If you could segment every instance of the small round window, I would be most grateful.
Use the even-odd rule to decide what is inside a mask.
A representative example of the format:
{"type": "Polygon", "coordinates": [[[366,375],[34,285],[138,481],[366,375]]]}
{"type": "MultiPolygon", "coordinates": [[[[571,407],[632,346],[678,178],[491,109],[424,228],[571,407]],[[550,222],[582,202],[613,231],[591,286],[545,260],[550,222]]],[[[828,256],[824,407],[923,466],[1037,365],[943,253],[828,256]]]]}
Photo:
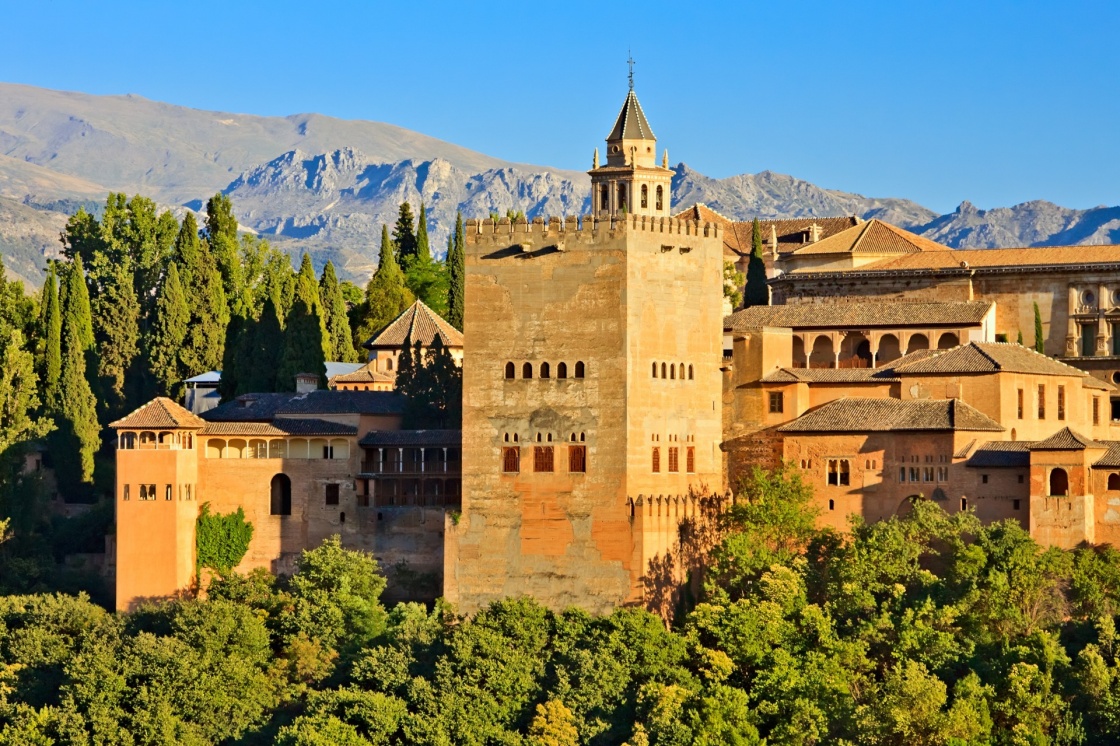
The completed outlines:
{"type": "Polygon", "coordinates": [[[1096,301],[1096,297],[1092,290],[1084,290],[1081,296],[1082,304],[1088,306],[1094,305],[1096,301]]]}
{"type": "Polygon", "coordinates": [[[1112,381],[1115,383],[1120,384],[1120,371],[1116,372],[1114,372],[1112,376],[1112,381]]]}

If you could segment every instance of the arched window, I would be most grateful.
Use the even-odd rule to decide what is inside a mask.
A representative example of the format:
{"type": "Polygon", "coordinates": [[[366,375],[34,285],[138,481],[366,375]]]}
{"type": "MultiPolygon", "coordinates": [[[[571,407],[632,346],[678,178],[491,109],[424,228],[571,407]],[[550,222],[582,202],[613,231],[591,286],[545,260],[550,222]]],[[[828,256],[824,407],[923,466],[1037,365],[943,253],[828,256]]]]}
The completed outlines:
{"type": "Polygon", "coordinates": [[[136,434],[132,432],[125,432],[121,434],[119,448],[124,449],[136,449],[136,434]]]}
{"type": "Polygon", "coordinates": [[[273,515],[280,515],[284,516],[291,515],[291,479],[286,475],[282,473],[275,475],[271,481],[271,489],[270,512],[273,515]]]}
{"type": "Polygon", "coordinates": [[[663,209],[663,188],[660,184],[656,188],[655,209],[659,211],[663,209]]]}
{"type": "Polygon", "coordinates": [[[1064,496],[1068,495],[1069,486],[1068,481],[1068,474],[1064,469],[1058,468],[1053,468],[1050,474],[1049,481],[1049,496],[1064,496]]]}
{"type": "Polygon", "coordinates": [[[581,432],[579,438],[580,442],[585,442],[585,433],[581,432]]]}
{"type": "Polygon", "coordinates": [[[562,362],[557,365],[557,378],[562,379],[567,379],[567,367],[566,363],[562,362]]]}
{"type": "Polygon", "coordinates": [[[1113,473],[1108,475],[1107,488],[1109,490],[1120,490],[1120,473],[1113,473]]]}
{"type": "Polygon", "coordinates": [[[681,380],[685,380],[685,366],[683,362],[678,365],[679,377],[681,380]]]}
{"type": "Polygon", "coordinates": [[[550,378],[550,366],[548,362],[543,362],[540,367],[540,378],[545,379],[550,378]]]}
{"type": "Polygon", "coordinates": [[[578,361],[575,366],[574,378],[581,379],[585,377],[585,367],[583,361],[578,361]]]}
{"type": "Polygon", "coordinates": [[[828,503],[828,507],[829,511],[833,511],[835,508],[835,503],[834,499],[829,499],[828,503]]]}
{"type": "Polygon", "coordinates": [[[652,376],[653,378],[657,378],[657,363],[653,361],[652,366],[652,376]]]}
{"type": "Polygon", "coordinates": [[[641,198],[640,203],[642,208],[648,208],[648,186],[642,183],[641,188],[641,198]]]}
{"type": "Polygon", "coordinates": [[[388,371],[392,371],[393,369],[393,362],[394,362],[392,357],[388,357],[386,361],[386,370],[388,371]]]}
{"type": "Polygon", "coordinates": [[[694,380],[694,376],[693,367],[691,364],[688,367],[688,380],[694,380]]]}
{"type": "Polygon", "coordinates": [[[661,378],[664,379],[668,377],[667,372],[667,364],[665,363],[661,363],[661,378]]]}
{"type": "Polygon", "coordinates": [[[625,184],[618,184],[618,195],[619,211],[626,211],[628,206],[627,195],[627,188],[625,184]]]}
{"type": "Polygon", "coordinates": [[[522,374],[523,378],[527,379],[531,379],[533,377],[533,373],[532,364],[528,362],[523,364],[522,370],[522,374]]]}
{"type": "Polygon", "coordinates": [[[609,210],[609,186],[605,184],[601,186],[600,209],[604,211],[609,210]]]}
{"type": "Polygon", "coordinates": [[[676,379],[676,367],[674,363],[669,366],[669,373],[670,373],[669,377],[672,381],[676,379]]]}
{"type": "Polygon", "coordinates": [[[516,371],[514,363],[511,361],[506,363],[505,370],[505,379],[511,379],[515,378],[515,373],[516,371]]]}

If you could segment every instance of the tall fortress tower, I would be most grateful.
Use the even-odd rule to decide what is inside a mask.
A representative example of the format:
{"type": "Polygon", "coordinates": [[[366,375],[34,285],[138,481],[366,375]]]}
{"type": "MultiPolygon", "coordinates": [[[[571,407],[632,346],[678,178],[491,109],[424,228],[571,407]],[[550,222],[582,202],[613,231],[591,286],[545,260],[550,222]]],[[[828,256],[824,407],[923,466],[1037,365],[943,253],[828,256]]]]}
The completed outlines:
{"type": "Polygon", "coordinates": [[[498,598],[529,594],[555,609],[575,605],[596,613],[643,600],[643,581],[651,560],[674,549],[681,520],[697,512],[699,497],[722,491],[721,416],[722,242],[717,225],[671,219],[671,169],[656,164],[656,140],[631,85],[607,144],[606,165],[600,165],[596,149],[592,180],[592,216],[467,222],[462,514],[447,523],[444,596],[469,613],[498,598]]]}

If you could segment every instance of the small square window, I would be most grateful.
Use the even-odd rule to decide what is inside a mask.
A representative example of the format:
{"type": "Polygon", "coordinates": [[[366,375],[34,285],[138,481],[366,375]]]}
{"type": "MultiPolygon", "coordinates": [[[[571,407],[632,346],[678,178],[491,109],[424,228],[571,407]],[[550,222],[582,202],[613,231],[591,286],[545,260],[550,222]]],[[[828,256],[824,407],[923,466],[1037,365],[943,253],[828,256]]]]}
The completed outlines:
{"type": "Polygon", "coordinates": [[[782,413],[784,408],[784,396],[783,392],[769,392],[769,413],[782,413]]]}
{"type": "Polygon", "coordinates": [[[984,484],[988,484],[989,479],[989,475],[987,474],[982,474],[981,476],[983,485],[984,484]]]}
{"type": "Polygon", "coordinates": [[[340,490],[338,484],[327,484],[325,487],[325,505],[338,505],[339,503],[340,490]]]}

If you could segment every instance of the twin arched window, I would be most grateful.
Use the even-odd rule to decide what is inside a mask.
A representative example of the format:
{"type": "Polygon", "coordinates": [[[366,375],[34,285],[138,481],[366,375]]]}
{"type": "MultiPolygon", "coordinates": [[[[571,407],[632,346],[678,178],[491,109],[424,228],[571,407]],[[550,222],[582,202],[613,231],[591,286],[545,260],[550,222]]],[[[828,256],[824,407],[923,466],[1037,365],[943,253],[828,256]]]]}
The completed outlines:
{"type": "Polygon", "coordinates": [[[641,196],[640,199],[640,203],[642,208],[648,208],[648,186],[642,183],[640,192],[641,196]]]}
{"type": "Polygon", "coordinates": [[[663,188],[661,185],[657,185],[655,193],[656,194],[655,203],[655,209],[659,211],[663,209],[663,188]]]}

